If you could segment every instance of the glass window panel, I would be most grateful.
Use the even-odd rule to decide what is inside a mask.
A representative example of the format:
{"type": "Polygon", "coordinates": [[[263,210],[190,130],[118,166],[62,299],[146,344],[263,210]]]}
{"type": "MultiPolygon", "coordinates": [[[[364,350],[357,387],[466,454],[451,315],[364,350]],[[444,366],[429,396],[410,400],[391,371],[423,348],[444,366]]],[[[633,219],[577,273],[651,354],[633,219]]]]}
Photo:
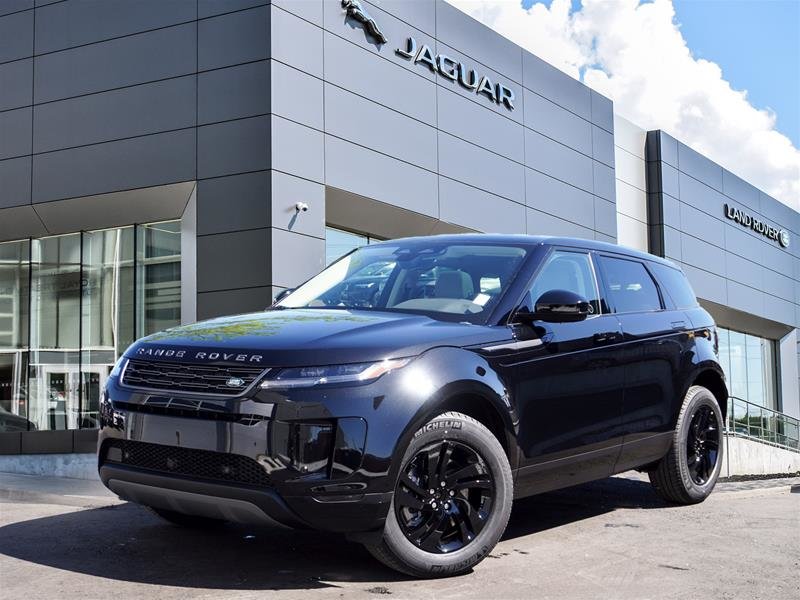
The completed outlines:
{"type": "Polygon", "coordinates": [[[81,234],[71,234],[33,240],[31,247],[31,295],[29,389],[28,417],[38,429],[76,429],[79,418],[79,358],[81,278],[81,234]]]}
{"type": "Polygon", "coordinates": [[[772,340],[725,329],[719,327],[718,332],[719,338],[720,362],[725,373],[731,395],[764,407],[779,410],[778,404],[776,356],[776,343],[772,340]]]}
{"type": "Polygon", "coordinates": [[[180,221],[173,221],[140,226],[137,236],[137,265],[136,284],[137,288],[136,329],[136,337],[140,337],[181,324],[181,260],[180,221]]]}
{"type": "Polygon", "coordinates": [[[661,310],[661,300],[656,286],[651,276],[643,264],[637,261],[600,256],[599,260],[603,267],[611,302],[615,312],[620,313],[651,311],[661,310]]]}
{"type": "Polygon", "coordinates": [[[353,233],[332,228],[326,228],[326,266],[330,264],[345,254],[359,247],[369,244],[369,237],[353,233]]]}
{"type": "Polygon", "coordinates": [[[27,357],[30,257],[30,240],[19,241],[0,243],[0,432],[25,431],[31,429],[30,423],[27,418],[27,357]]]}
{"type": "Polygon", "coordinates": [[[134,227],[85,232],[83,238],[83,256],[81,340],[81,416],[79,424],[80,428],[93,428],[98,426],[97,418],[100,391],[117,358],[134,340],[133,322],[134,308],[134,227]]]}
{"type": "Polygon", "coordinates": [[[745,334],[733,331],[730,331],[729,339],[730,361],[730,376],[729,385],[731,395],[748,400],[746,351],[745,334]]]}

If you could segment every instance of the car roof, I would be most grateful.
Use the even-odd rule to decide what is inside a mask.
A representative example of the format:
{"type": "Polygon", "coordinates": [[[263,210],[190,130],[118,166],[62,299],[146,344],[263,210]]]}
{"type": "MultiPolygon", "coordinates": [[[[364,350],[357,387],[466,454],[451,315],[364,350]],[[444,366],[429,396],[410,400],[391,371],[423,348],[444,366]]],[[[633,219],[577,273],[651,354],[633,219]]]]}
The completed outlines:
{"type": "Polygon", "coordinates": [[[636,249],[605,242],[580,238],[515,234],[465,233],[461,234],[452,234],[399,238],[378,242],[370,245],[379,245],[384,244],[391,245],[400,242],[421,243],[433,241],[448,243],[516,244],[530,246],[536,245],[570,247],[618,254],[658,263],[674,268],[678,268],[675,264],[668,260],[636,249]]]}

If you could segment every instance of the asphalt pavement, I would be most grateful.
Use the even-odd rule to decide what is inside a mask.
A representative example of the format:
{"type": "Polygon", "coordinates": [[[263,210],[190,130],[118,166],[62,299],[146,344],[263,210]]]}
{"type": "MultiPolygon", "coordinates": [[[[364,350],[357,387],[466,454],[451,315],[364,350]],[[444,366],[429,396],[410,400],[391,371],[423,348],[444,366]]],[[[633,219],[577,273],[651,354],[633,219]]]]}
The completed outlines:
{"type": "Polygon", "coordinates": [[[800,599],[800,478],[722,483],[705,503],[689,507],[665,506],[641,476],[633,473],[516,502],[507,534],[491,555],[467,575],[451,579],[420,581],[403,577],[377,563],[363,548],[336,535],[229,525],[213,531],[188,530],[166,524],[140,507],[119,501],[96,482],[0,474],[0,599],[158,599],[326,598],[501,599],[508,598],[629,599],[668,598],[761,599],[800,599]]]}

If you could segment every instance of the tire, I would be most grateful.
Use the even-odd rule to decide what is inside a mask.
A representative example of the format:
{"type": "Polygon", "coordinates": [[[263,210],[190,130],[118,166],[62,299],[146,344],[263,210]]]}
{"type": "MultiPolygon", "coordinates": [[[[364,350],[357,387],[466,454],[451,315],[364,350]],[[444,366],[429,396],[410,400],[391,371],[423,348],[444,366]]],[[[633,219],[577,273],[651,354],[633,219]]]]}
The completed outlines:
{"type": "Polygon", "coordinates": [[[164,509],[147,506],[146,508],[152,513],[173,525],[189,528],[198,529],[213,529],[218,528],[224,525],[227,521],[202,516],[192,515],[164,509]]]}
{"type": "Polygon", "coordinates": [[[489,554],[505,531],[510,514],[513,495],[512,473],[505,452],[496,437],[481,423],[461,413],[448,412],[434,418],[416,432],[403,457],[397,483],[380,543],[367,544],[368,551],[386,566],[408,575],[427,578],[453,576],[467,572],[489,554]],[[435,474],[431,476],[431,463],[435,474]]]}
{"type": "Polygon", "coordinates": [[[713,490],[721,469],[723,454],[723,417],[716,399],[708,389],[700,386],[691,386],[686,394],[677,421],[670,450],[649,473],[650,481],[658,495],[669,503],[688,505],[702,502],[713,490]],[[703,424],[703,418],[707,419],[705,427],[703,424]]]}

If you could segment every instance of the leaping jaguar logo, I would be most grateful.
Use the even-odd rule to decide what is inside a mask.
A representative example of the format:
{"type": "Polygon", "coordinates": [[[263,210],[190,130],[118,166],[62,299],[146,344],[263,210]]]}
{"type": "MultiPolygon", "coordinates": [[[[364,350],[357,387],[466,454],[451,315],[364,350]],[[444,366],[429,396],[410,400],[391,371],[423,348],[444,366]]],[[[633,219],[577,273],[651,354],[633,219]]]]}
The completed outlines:
{"type": "Polygon", "coordinates": [[[341,0],[342,7],[346,10],[347,16],[362,24],[366,32],[380,44],[385,44],[387,39],[376,23],[375,19],[368,14],[361,4],[359,0],[341,0]]]}

